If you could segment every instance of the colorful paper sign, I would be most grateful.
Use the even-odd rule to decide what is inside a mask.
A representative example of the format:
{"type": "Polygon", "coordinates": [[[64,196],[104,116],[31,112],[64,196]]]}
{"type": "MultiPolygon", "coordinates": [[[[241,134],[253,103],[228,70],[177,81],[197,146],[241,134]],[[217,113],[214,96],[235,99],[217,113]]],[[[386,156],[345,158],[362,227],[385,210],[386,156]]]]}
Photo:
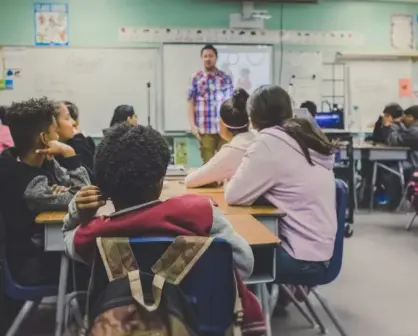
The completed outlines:
{"type": "Polygon", "coordinates": [[[404,79],[399,79],[399,84],[398,82],[399,90],[399,97],[401,98],[408,97],[412,97],[412,86],[411,79],[407,78],[402,78],[404,79]]]}
{"type": "Polygon", "coordinates": [[[68,4],[62,3],[35,3],[34,6],[35,34],[35,45],[40,46],[69,46],[68,29],[68,4]]]}

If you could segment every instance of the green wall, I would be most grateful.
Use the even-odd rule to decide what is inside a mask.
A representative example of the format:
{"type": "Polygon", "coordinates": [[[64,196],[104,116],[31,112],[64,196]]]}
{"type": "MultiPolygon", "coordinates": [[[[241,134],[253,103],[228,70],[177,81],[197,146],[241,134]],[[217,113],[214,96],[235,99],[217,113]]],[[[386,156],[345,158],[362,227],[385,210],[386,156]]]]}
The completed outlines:
{"type": "MultiPolygon", "coordinates": [[[[122,26],[157,26],[202,27],[206,28],[227,27],[230,13],[240,11],[241,7],[239,2],[235,1],[201,0],[70,0],[57,2],[67,2],[70,6],[70,42],[72,46],[119,46],[132,45],[118,42],[118,29],[122,26]]],[[[273,17],[266,22],[266,28],[273,29],[280,29],[280,12],[283,7],[283,29],[320,30],[347,30],[363,34],[365,38],[365,45],[361,51],[391,51],[390,40],[390,16],[397,13],[418,13],[418,4],[395,2],[380,2],[335,0],[323,2],[314,5],[288,4],[283,5],[271,3],[258,6],[268,10],[273,17]]],[[[28,0],[0,0],[0,45],[33,45],[33,9],[32,4],[36,1],[28,0]]],[[[190,141],[189,160],[191,166],[199,164],[199,159],[196,141],[190,141]]],[[[286,46],[287,49],[319,49],[313,46],[286,46]]]]}

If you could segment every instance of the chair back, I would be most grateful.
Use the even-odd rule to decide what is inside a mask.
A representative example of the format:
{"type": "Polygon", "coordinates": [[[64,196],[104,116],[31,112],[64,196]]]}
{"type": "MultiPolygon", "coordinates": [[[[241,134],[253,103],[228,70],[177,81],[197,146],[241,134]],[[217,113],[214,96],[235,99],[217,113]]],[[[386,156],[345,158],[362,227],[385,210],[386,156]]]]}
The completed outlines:
{"type": "Polygon", "coordinates": [[[58,286],[24,286],[20,285],[14,280],[7,263],[7,259],[5,258],[0,261],[2,274],[1,275],[3,278],[3,287],[4,294],[13,299],[21,301],[41,301],[45,297],[57,296],[58,290],[58,286]]]}
{"type": "MultiPolygon", "coordinates": [[[[216,238],[209,248],[201,257],[181,283],[180,287],[191,303],[196,314],[200,329],[205,335],[220,335],[224,333],[234,320],[233,311],[235,299],[234,275],[232,253],[231,246],[223,240],[216,238]]],[[[173,238],[131,238],[130,243],[133,253],[140,268],[141,272],[152,273],[151,269],[154,264],[161,256],[167,248],[174,240],[173,238]]],[[[100,258],[98,257],[95,261],[93,288],[89,298],[91,303],[93,307],[97,299],[108,283],[108,278],[100,258]]],[[[143,288],[147,293],[147,287],[143,288]]]]}
{"type": "Polygon", "coordinates": [[[346,214],[348,198],[348,186],[342,179],[336,179],[336,203],[337,225],[337,231],[335,240],[333,253],[328,266],[326,272],[313,277],[309,277],[309,279],[299,279],[295,284],[313,287],[330,283],[339,275],[341,269],[343,256],[343,251],[344,237],[346,218],[346,214]]]}
{"type": "Polygon", "coordinates": [[[335,240],[334,247],[333,255],[328,266],[326,275],[321,284],[331,283],[339,274],[342,266],[343,254],[344,237],[346,220],[346,214],[348,202],[348,193],[349,193],[347,184],[341,179],[336,179],[336,201],[337,223],[337,231],[335,240]]]}
{"type": "Polygon", "coordinates": [[[6,255],[6,234],[5,221],[0,213],[0,276],[2,277],[1,282],[2,286],[1,290],[9,297],[16,300],[23,301],[39,301],[43,299],[41,298],[57,295],[58,290],[58,286],[39,286],[29,287],[20,285],[14,280],[8,265],[6,255]]]}

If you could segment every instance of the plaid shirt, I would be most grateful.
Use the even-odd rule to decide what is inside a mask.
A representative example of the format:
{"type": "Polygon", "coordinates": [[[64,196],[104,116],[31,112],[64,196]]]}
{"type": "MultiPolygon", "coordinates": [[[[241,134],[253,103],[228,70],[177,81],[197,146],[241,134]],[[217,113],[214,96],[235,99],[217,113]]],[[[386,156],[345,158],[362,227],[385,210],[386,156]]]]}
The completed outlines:
{"type": "Polygon", "coordinates": [[[215,73],[207,73],[200,71],[193,76],[191,89],[190,87],[187,100],[193,100],[195,103],[195,122],[201,134],[215,134],[219,133],[219,113],[221,104],[226,100],[232,97],[233,91],[232,79],[225,73],[217,69],[215,73]]]}

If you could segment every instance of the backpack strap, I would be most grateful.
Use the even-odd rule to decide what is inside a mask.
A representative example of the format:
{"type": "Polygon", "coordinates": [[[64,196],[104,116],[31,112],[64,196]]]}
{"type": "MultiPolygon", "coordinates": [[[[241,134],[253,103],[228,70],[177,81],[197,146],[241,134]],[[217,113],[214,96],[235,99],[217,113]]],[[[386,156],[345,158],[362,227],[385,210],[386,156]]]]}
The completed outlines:
{"type": "Polygon", "coordinates": [[[180,283],[190,271],[196,263],[209,247],[215,238],[208,237],[188,236],[178,236],[166,250],[157,262],[153,265],[152,270],[154,274],[158,274],[165,278],[169,282],[175,285],[181,284],[180,283]]]}
{"type": "Polygon", "coordinates": [[[157,310],[160,304],[162,295],[162,290],[166,279],[159,275],[158,274],[154,276],[152,284],[152,290],[154,303],[148,305],[145,301],[141,281],[139,269],[128,273],[129,282],[132,296],[137,302],[139,304],[149,312],[153,312],[153,311],[157,310]]]}
{"type": "Polygon", "coordinates": [[[134,271],[139,269],[139,268],[130,245],[129,242],[129,238],[102,238],[100,237],[96,239],[96,243],[104,266],[109,280],[110,281],[121,278],[128,275],[129,272],[134,271]]]}
{"type": "Polygon", "coordinates": [[[242,334],[242,326],[244,314],[241,298],[240,299],[238,288],[237,278],[234,271],[234,283],[235,293],[234,312],[234,316],[235,320],[233,326],[233,336],[241,336],[242,334]]]}
{"type": "MultiPolygon", "coordinates": [[[[185,236],[178,236],[175,240],[166,250],[157,262],[153,265],[152,270],[154,274],[161,276],[174,285],[179,285],[200,258],[210,246],[214,239],[211,237],[185,236]]],[[[235,291],[234,314],[235,321],[232,326],[232,330],[233,336],[240,336],[242,335],[243,309],[242,302],[238,292],[237,279],[234,271],[234,285],[235,291]]]]}

